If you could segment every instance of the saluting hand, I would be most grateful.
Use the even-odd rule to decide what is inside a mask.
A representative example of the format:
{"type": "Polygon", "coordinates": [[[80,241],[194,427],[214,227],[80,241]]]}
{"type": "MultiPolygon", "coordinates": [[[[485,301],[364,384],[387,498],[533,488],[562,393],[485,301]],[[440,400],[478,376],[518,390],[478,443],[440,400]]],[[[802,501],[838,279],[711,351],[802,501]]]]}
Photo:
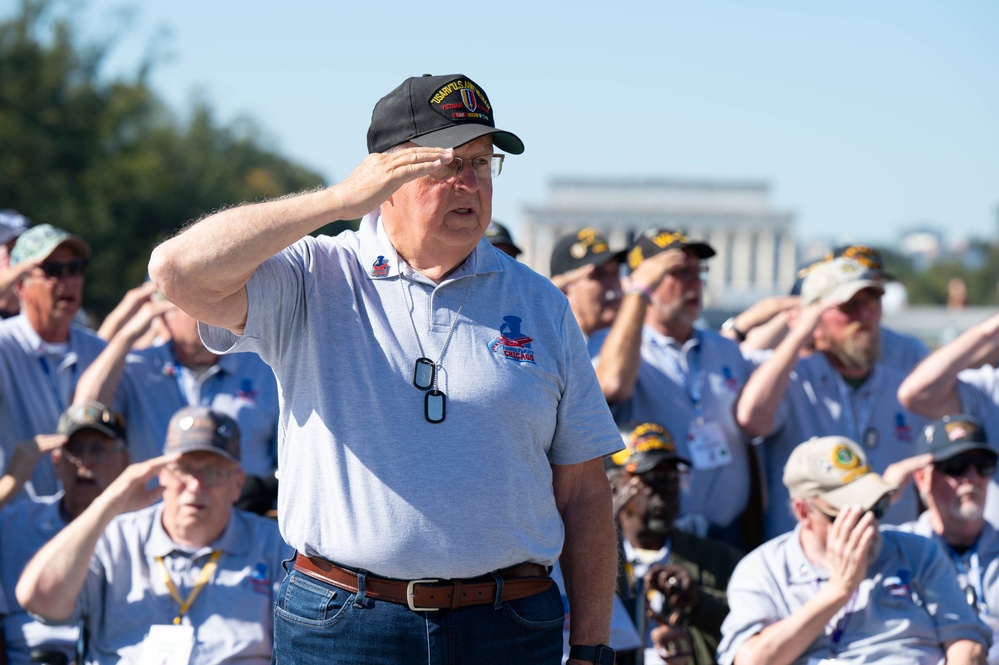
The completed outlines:
{"type": "Polygon", "coordinates": [[[443,165],[452,162],[454,153],[452,148],[411,147],[385,153],[372,153],[341,183],[332,188],[340,197],[339,213],[343,219],[359,218],[375,209],[391,196],[402,185],[417,178],[431,174],[443,165]]]}
{"type": "Polygon", "coordinates": [[[827,533],[826,561],[829,572],[829,585],[838,590],[846,598],[852,596],[866,575],[873,546],[877,536],[877,523],[872,513],[866,512],[859,506],[851,506],[841,510],[827,533]]]}
{"type": "Polygon", "coordinates": [[[158,457],[129,465],[108,487],[98,499],[103,502],[116,514],[135,511],[150,506],[161,498],[164,489],[160,486],[148,487],[150,481],[168,464],[177,461],[180,456],[179,452],[158,457]]]}

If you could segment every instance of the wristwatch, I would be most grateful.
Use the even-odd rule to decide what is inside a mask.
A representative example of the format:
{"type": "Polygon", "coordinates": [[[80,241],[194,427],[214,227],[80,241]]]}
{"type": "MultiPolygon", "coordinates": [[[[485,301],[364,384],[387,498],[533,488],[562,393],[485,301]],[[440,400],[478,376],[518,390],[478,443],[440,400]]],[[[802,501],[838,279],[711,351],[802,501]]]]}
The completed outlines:
{"type": "Polygon", "coordinates": [[[736,327],[735,317],[729,317],[721,326],[721,330],[726,331],[731,331],[735,335],[739,342],[745,341],[746,337],[745,333],[736,327]]]}
{"type": "Polygon", "coordinates": [[[596,665],[614,665],[616,652],[608,646],[600,644],[595,646],[585,645],[574,645],[570,646],[569,659],[575,659],[590,662],[596,665]]]}

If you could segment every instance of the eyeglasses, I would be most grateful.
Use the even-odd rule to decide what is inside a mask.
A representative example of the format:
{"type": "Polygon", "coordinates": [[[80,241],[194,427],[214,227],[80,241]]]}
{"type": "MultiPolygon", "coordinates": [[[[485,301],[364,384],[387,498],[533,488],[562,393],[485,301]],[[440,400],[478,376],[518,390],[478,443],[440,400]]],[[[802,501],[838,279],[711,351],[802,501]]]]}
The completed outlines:
{"type": "Polygon", "coordinates": [[[969,468],[973,466],[981,478],[990,478],[995,474],[997,466],[997,456],[986,453],[976,453],[974,454],[964,454],[934,463],[934,467],[947,476],[958,478],[967,475],[969,468]]]}
{"type": "Polygon", "coordinates": [[[691,281],[695,279],[706,281],[709,271],[708,266],[694,265],[684,267],[666,273],[666,275],[681,281],[691,281]]]}
{"type": "Polygon", "coordinates": [[[127,449],[125,444],[119,440],[112,443],[93,441],[72,441],[63,447],[64,454],[74,463],[82,463],[85,457],[97,465],[111,460],[113,456],[121,454],[127,449]]]}
{"type": "Polygon", "coordinates": [[[432,175],[436,179],[444,181],[459,177],[466,162],[470,165],[476,176],[480,179],[489,179],[500,176],[505,154],[484,153],[473,157],[463,159],[455,156],[451,162],[443,165],[432,175]]]}
{"type": "Polygon", "coordinates": [[[89,261],[85,259],[78,259],[73,261],[64,263],[56,262],[45,262],[38,265],[47,278],[60,278],[82,276],[85,272],[88,265],[89,261]]]}
{"type": "MultiPolygon", "coordinates": [[[[880,520],[887,511],[891,504],[891,493],[889,492],[881,496],[867,512],[871,512],[876,519],[880,520]]],[[[840,511],[825,507],[814,502],[811,503],[813,508],[827,517],[830,523],[834,522],[840,511]]]]}
{"type": "Polygon", "coordinates": [[[164,467],[182,483],[186,485],[193,479],[197,479],[200,485],[208,487],[218,486],[224,484],[230,476],[237,472],[236,470],[217,467],[207,467],[197,470],[177,464],[172,464],[164,467]]]}

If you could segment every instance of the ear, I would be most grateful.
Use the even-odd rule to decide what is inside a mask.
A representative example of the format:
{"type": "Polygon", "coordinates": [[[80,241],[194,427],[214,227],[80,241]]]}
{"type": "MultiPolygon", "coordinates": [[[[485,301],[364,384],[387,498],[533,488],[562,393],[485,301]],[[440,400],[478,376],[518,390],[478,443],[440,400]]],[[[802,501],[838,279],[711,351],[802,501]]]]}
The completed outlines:
{"type": "Polygon", "coordinates": [[[915,487],[920,494],[929,494],[930,488],[931,475],[929,467],[923,467],[913,471],[912,476],[915,487]]]}
{"type": "Polygon", "coordinates": [[[802,522],[808,519],[809,511],[809,507],[805,499],[800,497],[791,499],[791,505],[790,507],[793,514],[797,521],[802,522]]]}

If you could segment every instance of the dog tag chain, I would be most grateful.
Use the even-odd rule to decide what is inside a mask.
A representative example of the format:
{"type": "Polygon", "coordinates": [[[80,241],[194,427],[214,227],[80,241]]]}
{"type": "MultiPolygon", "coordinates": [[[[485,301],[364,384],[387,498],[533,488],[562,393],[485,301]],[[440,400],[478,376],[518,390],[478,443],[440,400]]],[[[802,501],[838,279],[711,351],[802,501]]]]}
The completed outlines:
{"type": "Polygon", "coordinates": [[[410,302],[402,273],[400,260],[399,271],[399,279],[412,328],[417,341],[420,353],[420,357],[415,361],[413,375],[413,385],[421,391],[425,391],[424,402],[424,414],[427,421],[435,424],[443,422],[446,416],[446,394],[438,388],[438,371],[447,351],[464,304],[470,289],[471,283],[475,275],[469,277],[464,294],[454,317],[438,358],[436,362],[426,357],[412,311],[415,306],[415,302],[410,302]]]}

